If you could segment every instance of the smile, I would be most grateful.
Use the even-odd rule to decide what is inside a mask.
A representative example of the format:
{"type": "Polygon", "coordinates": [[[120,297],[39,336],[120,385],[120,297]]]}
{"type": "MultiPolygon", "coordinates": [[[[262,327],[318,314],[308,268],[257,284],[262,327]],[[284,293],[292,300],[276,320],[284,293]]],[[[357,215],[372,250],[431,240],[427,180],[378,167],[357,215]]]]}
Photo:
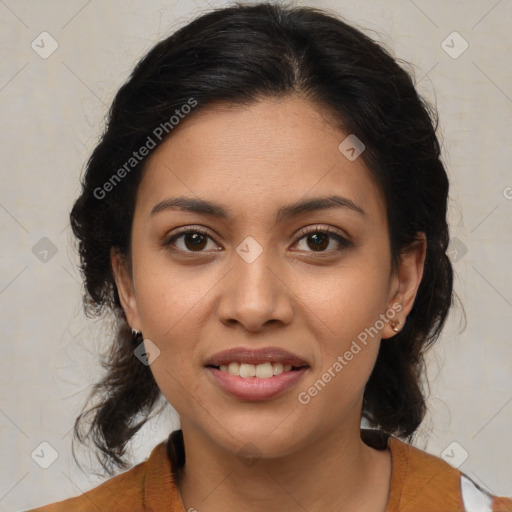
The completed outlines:
{"type": "Polygon", "coordinates": [[[291,371],[294,367],[289,364],[284,365],[281,363],[266,362],[261,364],[252,364],[232,362],[226,365],[221,365],[217,368],[221,371],[234,376],[239,376],[243,378],[271,378],[274,376],[280,375],[284,372],[291,371]]]}

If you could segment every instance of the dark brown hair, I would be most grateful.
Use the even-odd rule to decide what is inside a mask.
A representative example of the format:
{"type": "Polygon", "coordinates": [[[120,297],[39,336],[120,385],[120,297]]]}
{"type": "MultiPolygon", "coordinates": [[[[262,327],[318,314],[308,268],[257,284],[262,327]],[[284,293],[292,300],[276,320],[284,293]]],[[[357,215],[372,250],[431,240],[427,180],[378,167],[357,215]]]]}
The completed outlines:
{"type": "Polygon", "coordinates": [[[427,249],[424,273],[414,305],[401,332],[381,345],[376,364],[364,391],[363,415],[372,426],[409,440],[424,418],[426,408],[420,380],[424,367],[423,353],[437,340],[453,300],[453,270],[446,253],[450,237],[446,219],[449,182],[441,160],[435,111],[418,95],[410,74],[381,46],[339,18],[319,9],[262,3],[254,5],[236,5],[207,12],[156,45],[140,61],[113,101],[104,133],[88,161],[82,183],[82,191],[71,212],[71,225],[79,244],[82,271],[86,289],[85,305],[88,316],[113,312],[116,319],[116,335],[105,365],[108,373],[94,388],[91,396],[99,397],[99,402],[76,418],[75,435],[82,443],[91,436],[104,469],[112,475],[114,466],[127,467],[124,457],[127,443],[146,421],[162,396],[149,368],[134,357],[135,339],[127,325],[115,284],[109,253],[113,247],[129,258],[130,240],[136,193],[146,158],[130,162],[133,152],[154,138],[157,127],[166,126],[165,136],[172,136],[171,117],[193,98],[196,103],[190,117],[218,100],[243,105],[265,97],[279,97],[296,93],[326,109],[348,133],[354,134],[367,146],[362,157],[386,198],[392,260],[395,269],[402,253],[417,239],[418,232],[426,233],[427,249]],[[83,423],[88,415],[93,415],[88,431],[83,433],[83,423]],[[112,181],[115,174],[123,180],[112,181]]]}

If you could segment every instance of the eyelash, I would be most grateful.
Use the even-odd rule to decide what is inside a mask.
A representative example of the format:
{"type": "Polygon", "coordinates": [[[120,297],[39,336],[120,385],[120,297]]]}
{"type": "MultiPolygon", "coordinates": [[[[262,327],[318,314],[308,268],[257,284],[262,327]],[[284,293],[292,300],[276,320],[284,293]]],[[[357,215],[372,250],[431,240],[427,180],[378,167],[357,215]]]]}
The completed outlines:
{"type": "MultiPolygon", "coordinates": [[[[324,251],[309,251],[313,254],[319,255],[326,254],[330,254],[334,252],[340,252],[352,245],[352,243],[343,236],[340,231],[335,229],[317,226],[313,229],[303,228],[299,231],[295,244],[310,234],[325,234],[330,236],[336,240],[340,246],[337,249],[324,251]]],[[[171,246],[175,241],[182,236],[188,234],[200,234],[209,238],[216,242],[209,232],[199,227],[190,227],[190,226],[181,229],[170,237],[163,241],[163,246],[168,247],[186,254],[201,254],[206,252],[204,251],[184,251],[171,246]]]]}

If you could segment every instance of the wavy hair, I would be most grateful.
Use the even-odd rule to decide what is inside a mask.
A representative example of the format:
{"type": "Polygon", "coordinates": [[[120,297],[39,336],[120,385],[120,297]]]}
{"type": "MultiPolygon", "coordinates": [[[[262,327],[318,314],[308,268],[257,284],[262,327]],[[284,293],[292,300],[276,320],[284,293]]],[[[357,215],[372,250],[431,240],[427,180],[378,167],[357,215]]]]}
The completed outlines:
{"type": "Polygon", "coordinates": [[[367,146],[362,156],[386,200],[393,268],[397,268],[402,253],[412,245],[421,231],[427,236],[427,248],[423,279],[404,327],[395,337],[381,344],[377,361],[365,388],[362,413],[372,426],[410,441],[427,412],[421,382],[424,369],[424,353],[438,338],[454,299],[452,266],[446,252],[450,237],[446,218],[449,183],[440,155],[436,111],[416,91],[412,77],[386,49],[336,15],[314,8],[262,3],[252,5],[237,4],[205,13],[157,44],[141,59],[116,95],[109,112],[105,130],[85,167],[81,192],[70,213],[72,230],[77,239],[85,290],[84,306],[88,316],[113,313],[116,323],[115,336],[104,364],[107,373],[94,387],[89,398],[97,397],[100,401],[77,417],[73,433],[80,442],[92,438],[97,456],[106,472],[112,475],[114,467],[127,468],[125,457],[128,442],[149,418],[161,394],[149,368],[134,357],[135,342],[121,306],[109,257],[112,247],[129,258],[135,197],[147,158],[133,163],[121,182],[111,185],[107,194],[105,185],[133,156],[134,151],[145,145],[157,126],[169,126],[169,121],[192,97],[197,103],[190,117],[217,101],[246,105],[261,98],[298,94],[324,108],[346,132],[354,134],[367,146]],[[86,418],[91,418],[87,432],[84,426],[86,418]]]}

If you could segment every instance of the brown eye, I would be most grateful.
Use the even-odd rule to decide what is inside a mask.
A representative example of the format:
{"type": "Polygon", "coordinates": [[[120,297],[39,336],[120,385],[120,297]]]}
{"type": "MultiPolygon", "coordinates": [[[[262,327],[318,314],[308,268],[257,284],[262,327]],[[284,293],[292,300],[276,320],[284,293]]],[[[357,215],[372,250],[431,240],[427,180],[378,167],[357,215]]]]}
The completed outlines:
{"type": "Polygon", "coordinates": [[[340,251],[350,246],[352,244],[345,237],[341,235],[339,231],[326,228],[321,229],[317,227],[318,228],[309,231],[301,230],[302,235],[297,242],[304,240],[307,246],[306,250],[310,249],[314,252],[325,252],[340,251]],[[329,246],[331,240],[335,240],[338,246],[330,250],[326,250],[329,246]]]}
{"type": "Polygon", "coordinates": [[[329,240],[330,236],[325,233],[316,232],[308,235],[306,237],[309,247],[316,251],[317,250],[322,251],[327,248],[329,244],[329,240]],[[311,242],[311,244],[308,243],[311,242]]]}
{"type": "MultiPolygon", "coordinates": [[[[173,235],[164,242],[164,246],[170,246],[184,252],[204,252],[204,250],[207,246],[210,240],[214,242],[211,236],[206,232],[197,228],[195,229],[187,229],[173,235]]],[[[217,249],[219,245],[213,244],[213,248],[217,249]]]]}
{"type": "Polygon", "coordinates": [[[200,233],[188,233],[183,235],[184,244],[188,250],[202,250],[207,244],[207,237],[200,233]]]}

